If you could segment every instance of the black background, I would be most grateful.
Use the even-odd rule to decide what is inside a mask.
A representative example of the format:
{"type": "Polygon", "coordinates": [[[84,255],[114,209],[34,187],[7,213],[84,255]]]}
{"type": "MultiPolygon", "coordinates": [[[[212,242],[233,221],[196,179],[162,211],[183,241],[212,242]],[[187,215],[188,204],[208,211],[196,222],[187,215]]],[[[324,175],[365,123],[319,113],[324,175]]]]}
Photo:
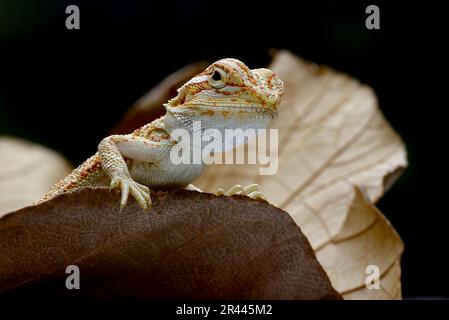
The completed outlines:
{"type": "Polygon", "coordinates": [[[165,76],[192,61],[203,60],[213,61],[228,56],[244,60],[251,68],[269,64],[268,48],[286,48],[305,58],[350,74],[373,87],[378,95],[380,106],[387,118],[406,142],[410,166],[396,184],[378,204],[400,234],[405,244],[402,266],[403,292],[405,297],[449,297],[449,283],[446,271],[448,212],[444,205],[447,197],[447,169],[445,152],[448,123],[444,113],[448,102],[437,98],[446,94],[445,57],[432,45],[447,42],[447,37],[438,35],[444,17],[438,17],[443,10],[438,3],[404,3],[323,1],[261,2],[248,3],[241,1],[62,1],[45,1],[1,0],[0,5],[0,133],[20,136],[56,149],[78,164],[95,151],[98,143],[132,103],[165,76]],[[365,29],[365,7],[370,4],[379,5],[381,15],[381,30],[365,29]],[[65,7],[70,4],[78,5],[81,12],[81,30],[65,29],[65,7]]]}

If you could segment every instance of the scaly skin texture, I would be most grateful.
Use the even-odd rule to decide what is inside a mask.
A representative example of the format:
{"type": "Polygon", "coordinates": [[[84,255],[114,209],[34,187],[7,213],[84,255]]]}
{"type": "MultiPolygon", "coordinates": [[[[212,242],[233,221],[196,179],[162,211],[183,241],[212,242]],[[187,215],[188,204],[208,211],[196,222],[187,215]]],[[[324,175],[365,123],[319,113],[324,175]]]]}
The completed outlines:
{"type": "MultiPolygon", "coordinates": [[[[234,59],[223,59],[214,63],[178,89],[178,95],[164,105],[167,111],[165,115],[127,135],[114,135],[107,137],[100,142],[97,153],[88,159],[64,179],[51,188],[37,203],[43,202],[59,194],[90,186],[110,186],[110,188],[119,188],[121,192],[121,207],[125,206],[130,193],[145,210],[151,206],[150,188],[170,189],[175,188],[186,188],[192,190],[201,190],[189,184],[202,173],[205,164],[173,164],[170,158],[170,152],[175,145],[183,142],[174,139],[173,130],[184,129],[193,134],[193,121],[200,121],[203,129],[213,128],[222,132],[226,129],[268,128],[276,119],[278,106],[283,92],[283,82],[269,69],[250,69],[241,61],[234,59]]],[[[256,184],[245,187],[237,185],[224,194],[242,194],[254,198],[261,197],[256,184]]],[[[228,151],[227,147],[220,143],[220,151],[228,151]]],[[[193,150],[204,146],[191,144],[193,150]]],[[[219,194],[225,193],[220,189],[219,194]]]]}

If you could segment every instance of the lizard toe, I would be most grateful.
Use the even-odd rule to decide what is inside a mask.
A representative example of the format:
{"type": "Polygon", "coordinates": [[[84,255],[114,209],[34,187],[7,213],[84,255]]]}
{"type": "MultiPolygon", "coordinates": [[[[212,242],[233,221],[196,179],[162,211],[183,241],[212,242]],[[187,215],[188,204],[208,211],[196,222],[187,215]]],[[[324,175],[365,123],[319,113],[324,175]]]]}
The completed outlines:
{"type": "Polygon", "coordinates": [[[265,200],[264,196],[261,193],[258,189],[259,189],[259,185],[257,184],[251,184],[244,187],[241,185],[236,185],[232,187],[226,192],[221,188],[217,190],[216,195],[225,195],[229,196],[236,195],[241,195],[246,196],[252,199],[261,199],[265,200]]]}
{"type": "Polygon", "coordinates": [[[133,180],[130,186],[130,192],[133,196],[138,202],[141,207],[145,210],[149,209],[151,205],[151,198],[149,192],[149,188],[134,181],[133,180]]]}
{"type": "Polygon", "coordinates": [[[230,196],[233,195],[238,195],[242,193],[243,189],[244,188],[240,185],[235,185],[231,187],[226,193],[226,195],[230,196]]]}
{"type": "Polygon", "coordinates": [[[143,192],[148,194],[150,193],[150,189],[146,186],[138,183],[136,183],[136,186],[143,192]]]}
{"type": "Polygon", "coordinates": [[[151,208],[152,202],[151,198],[150,193],[148,188],[148,192],[144,191],[141,190],[141,194],[144,199],[146,203],[147,209],[151,208]]]}
{"type": "Polygon", "coordinates": [[[130,192],[132,195],[137,201],[141,207],[145,210],[147,209],[147,205],[144,197],[143,197],[141,192],[137,187],[133,186],[131,187],[130,188],[130,192]]]}
{"type": "Polygon", "coordinates": [[[112,178],[109,189],[110,191],[118,187],[119,187],[120,184],[120,180],[118,178],[114,178],[113,180],[112,178]]]}
{"type": "Polygon", "coordinates": [[[121,195],[120,206],[120,210],[122,210],[126,204],[128,199],[129,193],[129,186],[127,182],[125,181],[121,181],[120,183],[121,195]]]}
{"type": "Polygon", "coordinates": [[[130,178],[121,178],[120,177],[112,179],[110,186],[110,190],[116,188],[120,188],[121,197],[120,200],[120,211],[126,206],[130,193],[134,197],[142,208],[146,210],[151,206],[151,200],[149,188],[136,182],[130,178]]]}
{"type": "Polygon", "coordinates": [[[248,197],[252,199],[263,199],[265,200],[264,196],[258,191],[254,191],[246,195],[248,197]]]}
{"type": "Polygon", "coordinates": [[[218,196],[221,195],[226,195],[226,194],[223,188],[219,188],[216,192],[215,194],[218,196]]]}

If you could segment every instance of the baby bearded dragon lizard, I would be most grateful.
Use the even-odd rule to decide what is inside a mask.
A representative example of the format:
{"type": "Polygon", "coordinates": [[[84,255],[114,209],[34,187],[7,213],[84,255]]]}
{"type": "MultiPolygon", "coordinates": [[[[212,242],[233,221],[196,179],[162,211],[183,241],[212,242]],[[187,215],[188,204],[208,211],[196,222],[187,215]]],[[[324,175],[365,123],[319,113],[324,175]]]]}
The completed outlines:
{"type": "MultiPolygon", "coordinates": [[[[165,104],[166,112],[164,116],[126,135],[111,135],[100,142],[97,153],[88,159],[65,178],[55,185],[37,203],[43,202],[59,194],[90,186],[108,186],[112,189],[117,188],[121,191],[120,207],[124,208],[130,193],[144,209],[151,208],[150,188],[184,188],[201,191],[190,183],[200,175],[205,167],[204,163],[196,164],[175,164],[171,161],[170,152],[175,145],[182,142],[175,139],[172,134],[175,129],[184,129],[193,134],[193,121],[200,121],[202,130],[213,128],[218,130],[223,134],[225,129],[253,129],[268,128],[277,117],[277,110],[283,91],[283,82],[269,69],[250,69],[241,61],[234,59],[223,59],[214,63],[178,89],[178,95],[165,104]]],[[[243,194],[253,198],[261,197],[256,185],[250,185],[244,188],[238,185],[230,189],[227,194],[243,194]]],[[[222,151],[229,149],[222,142],[218,142],[222,151]]],[[[192,148],[201,150],[202,146],[193,145],[192,148]]]]}

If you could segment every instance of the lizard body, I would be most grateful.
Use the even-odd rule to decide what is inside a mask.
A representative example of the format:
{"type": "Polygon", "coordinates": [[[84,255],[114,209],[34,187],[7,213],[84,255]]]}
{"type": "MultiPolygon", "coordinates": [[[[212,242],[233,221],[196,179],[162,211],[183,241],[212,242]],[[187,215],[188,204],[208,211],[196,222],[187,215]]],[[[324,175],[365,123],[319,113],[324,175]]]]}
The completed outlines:
{"type": "MultiPolygon", "coordinates": [[[[240,61],[235,59],[223,59],[214,63],[178,89],[178,95],[163,106],[168,110],[165,115],[127,135],[114,135],[107,137],[100,142],[97,153],[88,159],[65,178],[56,184],[38,202],[46,201],[61,193],[68,192],[87,186],[108,186],[121,189],[121,208],[125,205],[130,193],[145,210],[151,206],[150,188],[185,188],[196,189],[190,183],[200,175],[205,167],[204,163],[174,164],[169,157],[173,147],[182,142],[172,137],[176,129],[185,129],[192,135],[194,130],[193,121],[200,121],[204,129],[214,128],[222,132],[226,129],[268,128],[277,117],[277,110],[283,91],[283,82],[269,69],[250,69],[240,61]]],[[[256,197],[260,195],[252,184],[249,188],[236,187],[230,193],[241,193],[256,197]]],[[[202,145],[195,145],[192,141],[191,149],[202,149],[202,145]]],[[[226,146],[219,140],[221,150],[226,151],[226,146]]]]}

